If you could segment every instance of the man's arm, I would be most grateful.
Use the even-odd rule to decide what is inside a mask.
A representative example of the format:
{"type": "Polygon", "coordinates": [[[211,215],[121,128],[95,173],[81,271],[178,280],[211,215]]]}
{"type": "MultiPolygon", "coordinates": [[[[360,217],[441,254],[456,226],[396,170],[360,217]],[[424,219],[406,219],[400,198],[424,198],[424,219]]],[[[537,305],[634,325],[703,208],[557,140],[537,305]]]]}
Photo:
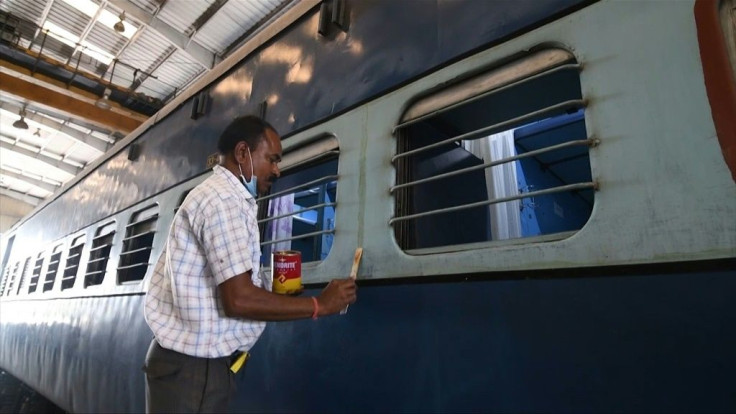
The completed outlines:
{"type": "MultiPolygon", "coordinates": [[[[218,286],[220,296],[225,314],[229,317],[237,317],[265,321],[280,321],[307,318],[312,317],[314,310],[314,301],[309,297],[294,297],[276,294],[260,288],[253,284],[251,278],[251,270],[228,279],[218,286]]],[[[337,313],[347,305],[356,302],[356,285],[354,279],[333,279],[317,298],[319,306],[319,317],[337,313]]]]}

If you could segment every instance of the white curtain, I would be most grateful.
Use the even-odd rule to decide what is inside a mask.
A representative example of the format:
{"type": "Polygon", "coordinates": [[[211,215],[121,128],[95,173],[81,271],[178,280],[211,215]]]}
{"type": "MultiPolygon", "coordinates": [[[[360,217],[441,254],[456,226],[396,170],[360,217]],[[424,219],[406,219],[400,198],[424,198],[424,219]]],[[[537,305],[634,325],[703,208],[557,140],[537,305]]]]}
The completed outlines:
{"type": "MultiPolygon", "coordinates": [[[[484,163],[498,160],[516,155],[513,129],[471,141],[463,141],[463,148],[482,159],[484,163]]],[[[489,211],[492,227],[491,232],[493,240],[501,240],[521,237],[520,208],[520,200],[516,200],[509,202],[489,205],[489,211]]],[[[485,170],[487,192],[490,198],[495,199],[518,195],[519,193],[515,161],[491,167],[485,170]]]]}
{"type": "MultiPolygon", "coordinates": [[[[292,224],[293,216],[290,216],[270,221],[267,233],[267,240],[275,240],[284,238],[288,238],[292,236],[292,224]]],[[[294,211],[294,193],[274,198],[269,201],[268,212],[268,217],[272,217],[290,213],[294,211]]],[[[291,249],[291,241],[284,241],[282,242],[271,244],[271,252],[291,249]]]]}

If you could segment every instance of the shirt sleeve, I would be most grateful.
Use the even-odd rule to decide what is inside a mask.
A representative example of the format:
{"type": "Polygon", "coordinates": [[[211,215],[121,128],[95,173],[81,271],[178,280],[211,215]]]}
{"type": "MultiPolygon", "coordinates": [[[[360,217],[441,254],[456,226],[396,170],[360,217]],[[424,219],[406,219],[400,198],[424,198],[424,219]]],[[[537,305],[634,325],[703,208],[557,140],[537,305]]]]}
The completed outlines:
{"type": "Polygon", "coordinates": [[[204,214],[201,239],[208,263],[212,271],[215,281],[218,285],[235,276],[254,269],[251,261],[250,238],[255,236],[250,233],[247,224],[247,216],[235,203],[232,199],[226,200],[215,198],[205,210],[204,214]]]}

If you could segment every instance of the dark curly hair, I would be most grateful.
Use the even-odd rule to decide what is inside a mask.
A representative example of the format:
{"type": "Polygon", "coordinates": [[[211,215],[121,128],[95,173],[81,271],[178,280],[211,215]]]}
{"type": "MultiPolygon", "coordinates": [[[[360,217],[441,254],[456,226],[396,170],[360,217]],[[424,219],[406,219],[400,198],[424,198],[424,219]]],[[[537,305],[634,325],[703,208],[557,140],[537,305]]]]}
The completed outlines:
{"type": "Polygon", "coordinates": [[[266,131],[270,129],[274,132],[277,131],[268,122],[254,115],[249,115],[236,118],[228,125],[219,138],[217,146],[219,152],[224,155],[232,152],[237,144],[241,141],[245,141],[251,151],[255,150],[261,139],[264,139],[266,131]]]}

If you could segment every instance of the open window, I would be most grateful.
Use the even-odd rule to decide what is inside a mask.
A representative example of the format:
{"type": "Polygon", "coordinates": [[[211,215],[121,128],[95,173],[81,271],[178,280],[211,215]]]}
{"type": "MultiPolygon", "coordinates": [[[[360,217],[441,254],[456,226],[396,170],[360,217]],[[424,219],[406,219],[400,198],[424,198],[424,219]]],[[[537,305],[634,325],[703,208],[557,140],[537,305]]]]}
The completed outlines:
{"type": "Polygon", "coordinates": [[[259,225],[262,235],[262,256],[265,264],[269,265],[272,251],[295,250],[301,252],[302,262],[322,261],[326,258],[331,248],[335,226],[338,156],[339,152],[337,139],[331,135],[322,135],[307,145],[292,149],[285,154],[281,163],[282,174],[272,187],[270,195],[258,199],[259,205],[259,225]]]}
{"type": "Polygon", "coordinates": [[[5,269],[0,287],[0,296],[9,296],[12,290],[13,290],[14,280],[17,274],[19,263],[16,263],[13,267],[9,263],[5,269]]]}
{"type": "Polygon", "coordinates": [[[30,280],[28,293],[34,293],[37,289],[43,264],[44,252],[40,252],[37,256],[34,266],[33,272],[30,280]]]}
{"type": "Polygon", "coordinates": [[[62,291],[73,287],[76,280],[80,261],[84,245],[86,235],[81,235],[74,238],[70,246],[66,262],[66,266],[62,277],[61,288],[62,291]]]}
{"type": "Polygon", "coordinates": [[[132,214],[130,222],[127,226],[118,268],[117,267],[118,284],[142,280],[146,273],[148,266],[154,238],[159,208],[157,205],[147,207],[132,214]]]}
{"type": "Polygon", "coordinates": [[[31,271],[31,257],[27,257],[24,263],[24,265],[22,271],[20,274],[16,292],[16,294],[20,294],[25,282],[29,272],[31,271]]]}
{"type": "Polygon", "coordinates": [[[42,291],[45,292],[53,289],[54,284],[56,279],[56,275],[57,275],[62,252],[62,245],[57,245],[52,251],[47,268],[47,272],[45,278],[42,291]]]}
{"type": "Polygon", "coordinates": [[[592,210],[595,184],[591,177],[588,148],[597,142],[587,136],[584,119],[585,102],[582,97],[579,78],[581,67],[568,51],[553,49],[535,52],[507,65],[474,76],[427,95],[410,106],[396,128],[397,152],[392,160],[396,169],[396,185],[390,188],[395,200],[395,215],[391,220],[397,241],[402,248],[417,253],[431,253],[438,248],[554,234],[561,238],[579,229],[587,222],[592,210]]]}
{"type": "Polygon", "coordinates": [[[112,221],[98,228],[92,241],[86,270],[84,286],[87,287],[101,284],[104,278],[116,228],[116,222],[112,221]]]}

